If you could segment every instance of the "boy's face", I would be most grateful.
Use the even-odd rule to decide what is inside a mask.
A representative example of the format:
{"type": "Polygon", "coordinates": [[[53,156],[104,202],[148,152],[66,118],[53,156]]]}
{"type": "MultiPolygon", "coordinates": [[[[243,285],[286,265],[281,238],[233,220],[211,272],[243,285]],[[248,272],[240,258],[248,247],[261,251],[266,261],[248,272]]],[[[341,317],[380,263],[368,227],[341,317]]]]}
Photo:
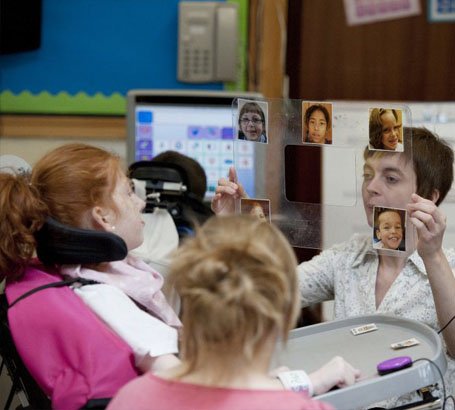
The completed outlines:
{"type": "Polygon", "coordinates": [[[380,157],[374,156],[367,159],[364,165],[364,175],[362,187],[362,195],[366,214],[369,226],[373,226],[373,210],[374,206],[388,207],[393,208],[406,208],[406,205],[410,202],[411,194],[415,192],[417,188],[416,175],[413,168],[412,161],[405,161],[404,155],[399,153],[385,153],[380,157]]]}
{"type": "Polygon", "coordinates": [[[317,143],[324,143],[326,135],[327,127],[327,122],[323,112],[318,109],[311,114],[308,123],[308,135],[310,142],[317,143]]]}
{"type": "Polygon", "coordinates": [[[378,218],[378,229],[376,230],[376,234],[377,238],[381,240],[384,248],[387,249],[397,249],[401,242],[403,237],[403,232],[401,220],[399,213],[395,211],[387,211],[380,214],[378,218]]]}

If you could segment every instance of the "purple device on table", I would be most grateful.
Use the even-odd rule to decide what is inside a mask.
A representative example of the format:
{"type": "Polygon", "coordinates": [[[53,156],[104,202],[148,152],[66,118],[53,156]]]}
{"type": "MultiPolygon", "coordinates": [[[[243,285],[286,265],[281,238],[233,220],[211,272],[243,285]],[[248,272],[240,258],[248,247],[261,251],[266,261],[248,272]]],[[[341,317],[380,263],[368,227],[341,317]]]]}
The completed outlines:
{"type": "Polygon", "coordinates": [[[396,357],[382,362],[377,365],[377,370],[379,375],[383,375],[397,371],[402,369],[407,368],[412,366],[412,361],[411,357],[407,356],[399,356],[401,357],[396,357]]]}

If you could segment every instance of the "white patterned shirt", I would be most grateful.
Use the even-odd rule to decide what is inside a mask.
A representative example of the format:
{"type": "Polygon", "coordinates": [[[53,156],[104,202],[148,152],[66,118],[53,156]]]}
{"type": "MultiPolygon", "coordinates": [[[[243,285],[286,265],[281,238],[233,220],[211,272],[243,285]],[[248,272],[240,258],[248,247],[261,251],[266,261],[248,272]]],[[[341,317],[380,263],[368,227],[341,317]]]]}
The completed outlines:
{"type": "MultiPolygon", "coordinates": [[[[334,300],[334,319],[341,319],[358,315],[387,314],[419,321],[426,324],[437,331],[440,329],[432,293],[423,261],[416,251],[410,255],[403,270],[391,285],[377,309],[376,305],[375,290],[379,259],[377,254],[372,245],[371,236],[355,234],[349,241],[325,250],[310,261],[301,263],[298,268],[299,284],[302,306],[329,300],[334,300]]],[[[446,354],[448,366],[445,378],[447,395],[455,393],[455,361],[446,354]]],[[[455,253],[454,249],[444,250],[451,269],[455,267],[455,253]]],[[[411,399],[409,395],[401,398],[392,404],[398,405],[411,399]]]]}

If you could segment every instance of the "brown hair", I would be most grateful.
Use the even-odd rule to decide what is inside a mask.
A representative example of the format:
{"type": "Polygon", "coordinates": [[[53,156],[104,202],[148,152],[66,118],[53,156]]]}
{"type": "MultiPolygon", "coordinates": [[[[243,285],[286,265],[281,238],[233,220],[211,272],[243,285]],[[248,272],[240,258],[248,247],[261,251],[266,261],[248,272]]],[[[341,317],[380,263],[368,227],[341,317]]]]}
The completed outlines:
{"type": "Polygon", "coordinates": [[[263,207],[261,203],[257,201],[253,201],[250,205],[249,208],[249,212],[250,212],[255,208],[261,208],[261,210],[265,213],[264,207],[263,207]]]}
{"type": "Polygon", "coordinates": [[[306,126],[308,128],[311,115],[316,111],[321,111],[323,114],[325,118],[328,128],[330,125],[330,115],[327,109],[324,105],[320,104],[314,104],[309,107],[306,111],[304,121],[306,126]]]}
{"type": "Polygon", "coordinates": [[[0,173],[0,210],[1,214],[0,219],[0,282],[6,277],[8,281],[12,281],[20,277],[28,262],[33,255],[36,243],[33,234],[42,226],[47,211],[47,207],[43,202],[39,200],[35,189],[31,187],[27,176],[18,174],[17,176],[8,173],[0,173]]]}
{"type": "Polygon", "coordinates": [[[258,114],[260,116],[262,121],[264,125],[263,131],[263,135],[266,136],[266,126],[265,115],[262,108],[261,107],[258,103],[254,102],[248,102],[244,104],[240,110],[238,118],[239,128],[241,130],[240,122],[243,115],[244,114],[249,112],[258,114]]]}
{"type": "Polygon", "coordinates": [[[379,219],[381,215],[390,212],[398,214],[403,228],[403,231],[405,231],[406,222],[404,217],[404,213],[405,211],[393,208],[377,207],[375,208],[374,223],[374,227],[375,231],[380,229],[380,223],[379,219]]]}
{"type": "Polygon", "coordinates": [[[452,185],[453,179],[453,172],[454,154],[452,148],[443,140],[423,127],[419,128],[415,127],[404,127],[403,131],[405,147],[403,153],[386,152],[382,151],[380,152],[371,150],[367,147],[364,152],[364,159],[366,160],[371,157],[375,157],[379,158],[384,155],[403,155],[406,161],[410,161],[412,157],[413,167],[417,181],[417,194],[427,199],[431,199],[436,189],[440,193],[435,205],[439,205],[444,199],[452,185]]]}
{"type": "Polygon", "coordinates": [[[0,210],[1,214],[0,225],[0,279],[5,278],[9,281],[20,279],[25,267],[32,256],[36,245],[34,234],[42,225],[46,216],[50,216],[62,223],[82,228],[85,213],[98,204],[107,205],[117,211],[111,197],[120,173],[120,161],[118,157],[102,149],[87,145],[75,143],[62,146],[46,154],[34,167],[29,180],[21,175],[0,174],[0,210]]]}
{"type": "Polygon", "coordinates": [[[208,354],[221,354],[228,362],[240,359],[246,363],[251,363],[265,338],[275,331],[279,332],[285,341],[289,331],[295,323],[298,309],[296,261],[293,251],[285,238],[277,228],[270,224],[248,216],[238,215],[211,217],[203,227],[197,230],[196,236],[188,240],[177,252],[170,269],[169,282],[181,297],[183,313],[182,320],[183,324],[182,355],[186,370],[181,376],[188,374],[205,361],[208,354]]]}
{"type": "Polygon", "coordinates": [[[389,109],[375,108],[371,110],[369,120],[369,144],[372,149],[384,149],[384,146],[382,142],[382,129],[383,123],[381,117],[382,115],[388,113],[386,112],[391,112],[394,116],[397,122],[398,120],[398,115],[395,109],[389,109]]]}

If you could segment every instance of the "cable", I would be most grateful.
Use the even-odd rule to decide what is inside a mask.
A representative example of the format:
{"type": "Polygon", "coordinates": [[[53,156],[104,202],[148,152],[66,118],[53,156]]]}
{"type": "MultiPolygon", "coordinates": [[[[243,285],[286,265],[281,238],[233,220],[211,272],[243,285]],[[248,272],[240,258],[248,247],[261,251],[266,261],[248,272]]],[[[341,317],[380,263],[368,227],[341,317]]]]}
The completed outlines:
{"type": "Polygon", "coordinates": [[[442,386],[443,398],[442,410],[445,410],[447,402],[447,399],[451,398],[455,401],[452,396],[450,396],[446,397],[446,388],[445,383],[442,372],[441,371],[437,365],[431,360],[427,358],[421,358],[413,361],[413,363],[415,363],[419,361],[427,361],[433,365],[436,369],[440,377],[442,386]]]}
{"type": "Polygon", "coordinates": [[[440,334],[443,330],[445,330],[446,327],[455,319],[455,315],[454,315],[445,326],[444,326],[436,333],[440,334]]]}

